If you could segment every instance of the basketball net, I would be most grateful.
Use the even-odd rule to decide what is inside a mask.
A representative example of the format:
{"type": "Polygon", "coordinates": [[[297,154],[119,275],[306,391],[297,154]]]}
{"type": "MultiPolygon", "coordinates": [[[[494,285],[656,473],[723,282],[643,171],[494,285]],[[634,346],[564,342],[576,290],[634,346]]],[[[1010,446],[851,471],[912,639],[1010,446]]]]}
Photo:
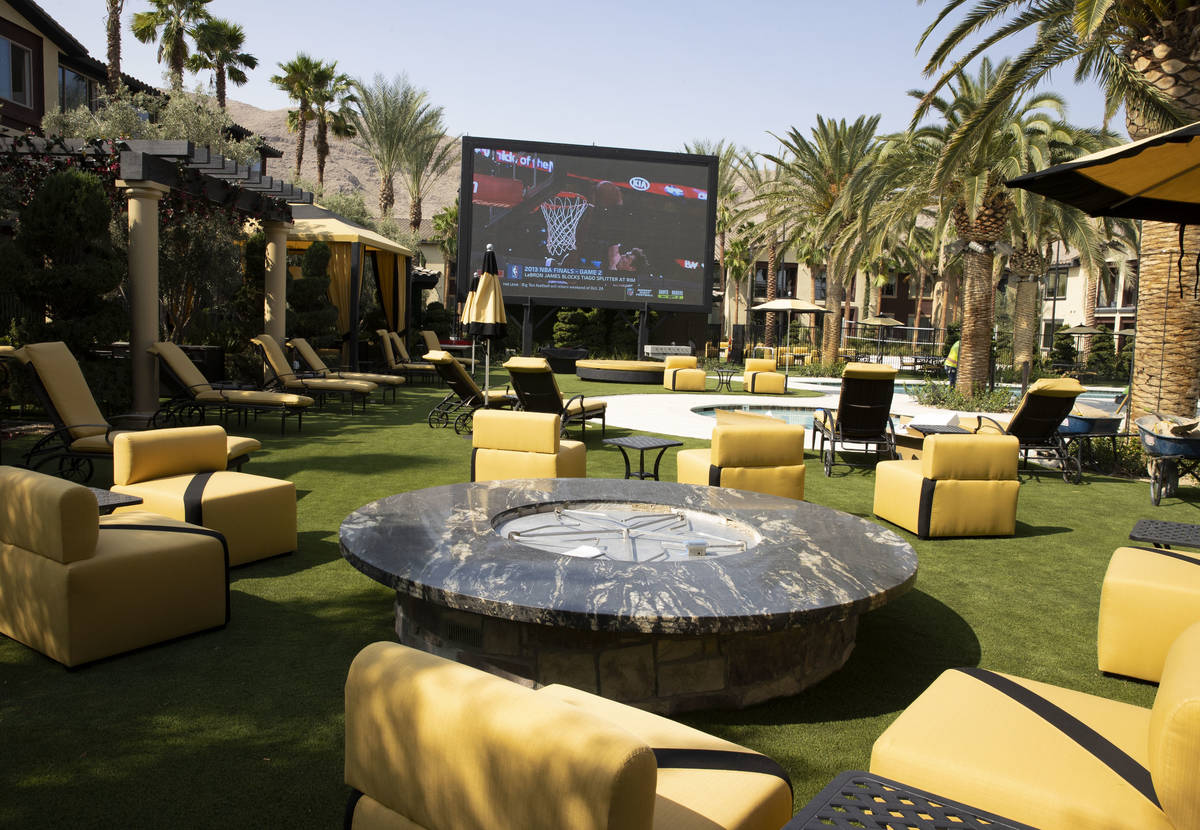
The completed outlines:
{"type": "Polygon", "coordinates": [[[540,206],[546,225],[546,246],[549,254],[553,257],[560,257],[576,248],[576,231],[580,220],[589,205],[583,196],[577,194],[561,193],[544,201],[540,206]]]}

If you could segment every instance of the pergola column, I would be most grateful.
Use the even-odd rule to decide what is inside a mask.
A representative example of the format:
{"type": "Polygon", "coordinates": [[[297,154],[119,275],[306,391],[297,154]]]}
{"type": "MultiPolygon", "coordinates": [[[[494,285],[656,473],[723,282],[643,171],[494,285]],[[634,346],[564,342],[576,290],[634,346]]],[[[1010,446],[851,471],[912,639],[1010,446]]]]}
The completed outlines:
{"type": "Polygon", "coordinates": [[[144,180],[132,181],[118,180],[117,185],[127,190],[129,202],[128,207],[129,238],[128,251],[131,319],[130,336],[130,360],[133,388],[132,401],[134,413],[149,414],[157,410],[159,399],[155,360],[148,350],[159,338],[159,261],[158,202],[170,190],[166,185],[144,180]]]}
{"type": "Polygon", "coordinates": [[[264,227],[267,242],[266,247],[266,266],[264,290],[264,331],[282,344],[285,340],[287,256],[287,239],[288,227],[286,223],[275,221],[266,221],[264,227]]]}

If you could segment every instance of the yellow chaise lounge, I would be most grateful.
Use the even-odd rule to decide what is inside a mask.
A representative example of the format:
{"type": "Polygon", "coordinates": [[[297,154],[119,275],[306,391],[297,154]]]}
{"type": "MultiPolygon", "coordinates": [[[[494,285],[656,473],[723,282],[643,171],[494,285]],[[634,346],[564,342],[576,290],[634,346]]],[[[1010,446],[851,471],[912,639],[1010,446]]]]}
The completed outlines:
{"type": "Polygon", "coordinates": [[[352,662],[345,688],[345,781],[354,791],[347,809],[346,828],[409,830],[778,830],[791,816],[792,797],[785,773],[770,758],[668,719],[565,686],[553,685],[536,690],[397,643],[368,645],[352,662]]]}

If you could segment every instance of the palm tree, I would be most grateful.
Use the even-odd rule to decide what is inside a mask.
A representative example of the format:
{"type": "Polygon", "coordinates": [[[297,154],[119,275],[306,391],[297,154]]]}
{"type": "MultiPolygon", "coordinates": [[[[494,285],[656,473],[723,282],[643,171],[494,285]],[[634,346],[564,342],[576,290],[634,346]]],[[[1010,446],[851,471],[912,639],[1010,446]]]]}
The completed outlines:
{"type": "Polygon", "coordinates": [[[456,198],[453,204],[447,205],[434,215],[432,220],[434,239],[437,243],[442,254],[447,280],[455,273],[458,253],[459,200],[456,198]]]}
{"type": "MultiPolygon", "coordinates": [[[[1200,29],[1200,6],[1192,0],[1043,0],[1031,9],[1027,0],[947,0],[922,39],[923,44],[939,24],[964,8],[967,12],[936,47],[925,70],[935,74],[971,38],[978,36],[980,42],[965,51],[941,76],[937,85],[945,85],[957,69],[982,51],[1012,36],[1035,35],[1034,41],[1015,58],[976,118],[988,118],[1005,96],[1034,86],[1054,68],[1074,62],[1076,80],[1095,80],[1104,90],[1110,117],[1124,103],[1128,133],[1136,140],[1170,126],[1200,120],[1200,53],[1195,36],[1200,29]]],[[[1200,250],[1200,226],[1191,226],[1180,241],[1175,225],[1145,222],[1142,229],[1137,328],[1132,396],[1135,413],[1153,409],[1176,415],[1193,416],[1200,391],[1200,338],[1181,335],[1200,328],[1200,303],[1170,291],[1172,262],[1187,251],[1189,256],[1200,250]]]]}
{"type": "MultiPolygon", "coordinates": [[[[938,234],[948,225],[954,229],[964,261],[961,346],[957,385],[963,394],[972,394],[988,377],[994,310],[995,243],[1005,237],[1015,202],[1004,182],[1021,173],[1048,166],[1058,149],[1067,147],[1073,139],[1071,132],[1062,130],[1063,99],[1051,93],[1039,93],[1026,99],[1012,100],[965,143],[955,145],[953,139],[962,124],[973,117],[1007,66],[1003,62],[995,68],[984,58],[976,75],[959,74],[950,84],[951,99],[934,96],[930,102],[942,120],[889,140],[882,150],[868,202],[875,203],[890,196],[898,203],[917,207],[938,204],[938,234]]],[[[926,94],[916,90],[911,95],[923,99],[926,94]]]]}
{"type": "Polygon", "coordinates": [[[308,122],[314,118],[313,103],[315,81],[321,62],[304,53],[299,53],[292,61],[277,64],[281,72],[270,78],[271,83],[288,94],[289,98],[297,102],[297,108],[288,112],[288,130],[297,133],[295,173],[296,178],[300,177],[308,122]]]}
{"type": "Polygon", "coordinates": [[[211,18],[196,26],[196,51],[187,60],[187,67],[190,72],[213,71],[215,78],[215,89],[218,106],[224,110],[226,106],[226,82],[241,86],[249,81],[244,69],[255,69],[258,63],[256,56],[241,51],[244,46],[245,35],[242,26],[227,20],[211,18]]]}
{"type": "Polygon", "coordinates": [[[121,43],[121,16],[124,5],[124,0],[106,0],[107,6],[106,26],[107,44],[107,65],[106,90],[109,95],[115,95],[120,87],[121,43]]]}
{"type": "Polygon", "coordinates": [[[167,64],[172,90],[182,90],[182,75],[189,56],[188,37],[195,38],[197,26],[210,18],[207,6],[211,0],[149,0],[151,8],[146,11],[135,13],[132,20],[132,32],[141,43],[158,42],[157,61],[167,64]]]}
{"type": "MultiPolygon", "coordinates": [[[[863,170],[871,164],[875,150],[875,134],[879,120],[877,116],[860,116],[854,123],[817,117],[817,123],[807,136],[793,126],[784,137],[775,136],[781,143],[783,152],[780,157],[766,156],[779,166],[779,179],[768,198],[776,204],[776,213],[790,217],[810,240],[808,247],[820,250],[827,244],[835,244],[843,230],[856,224],[860,207],[851,193],[863,170]]],[[[838,256],[826,263],[826,307],[831,313],[826,317],[821,352],[822,362],[831,363],[837,360],[846,287],[850,284],[855,272],[854,267],[844,270],[838,266],[843,260],[838,256]]]]}
{"type": "Polygon", "coordinates": [[[422,217],[422,203],[429,190],[459,159],[459,144],[458,139],[447,137],[442,126],[441,107],[431,109],[405,145],[401,169],[402,179],[410,200],[409,225],[413,234],[418,236],[422,217]]]}
{"type": "Polygon", "coordinates": [[[355,100],[353,93],[353,80],[347,75],[336,72],[337,62],[329,64],[321,64],[313,77],[311,105],[316,128],[313,144],[317,155],[317,190],[323,190],[324,170],[329,151],[328,136],[330,132],[339,137],[351,137],[356,133],[351,121],[351,105],[355,100]]]}
{"type": "Polygon", "coordinates": [[[715,142],[703,139],[684,144],[684,152],[699,155],[712,155],[718,159],[718,169],[716,203],[717,261],[723,273],[726,236],[732,226],[739,194],[737,186],[737,161],[740,153],[736,146],[723,140],[715,142]]]}
{"type": "Polygon", "coordinates": [[[390,216],[395,200],[394,177],[402,169],[405,148],[414,133],[422,130],[431,106],[426,100],[426,92],[411,84],[403,74],[389,81],[378,73],[369,86],[361,81],[354,81],[355,104],[350,114],[350,120],[356,132],[357,142],[372,158],[380,177],[379,209],[381,218],[390,216]]]}

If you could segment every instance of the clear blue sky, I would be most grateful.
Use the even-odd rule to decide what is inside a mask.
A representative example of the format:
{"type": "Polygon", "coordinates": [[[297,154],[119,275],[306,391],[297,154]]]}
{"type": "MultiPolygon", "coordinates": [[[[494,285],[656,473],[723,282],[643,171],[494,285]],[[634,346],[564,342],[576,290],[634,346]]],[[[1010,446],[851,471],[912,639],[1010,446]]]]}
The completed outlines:
{"type": "MultiPolygon", "coordinates": [[[[862,114],[882,114],[882,131],[905,128],[913,108],[906,91],[930,85],[920,72],[929,48],[919,57],[913,53],[920,34],[941,5],[935,0],[918,7],[914,0],[691,0],[611,0],[605,4],[538,0],[519,2],[376,0],[212,1],[212,14],[241,23],[247,34],[247,50],[260,60],[246,87],[230,87],[229,96],[266,109],[286,108],[288,99],[268,81],[279,63],[302,51],[338,63],[339,69],[356,78],[405,73],[443,107],[451,133],[676,151],[692,139],[728,139],[762,152],[776,149],[768,131],[783,133],[793,126],[807,131],[817,116],[853,119],[862,114]]],[[[105,59],[104,3],[91,0],[37,0],[100,61],[105,59]]],[[[149,83],[163,84],[154,46],[137,43],[127,27],[133,13],[149,7],[145,0],[126,0],[122,70],[149,83]]],[[[1093,86],[1076,86],[1068,71],[1056,75],[1049,87],[1067,97],[1071,122],[1099,126],[1103,99],[1093,86]]],[[[189,87],[208,82],[207,74],[188,79],[189,87]]]]}

